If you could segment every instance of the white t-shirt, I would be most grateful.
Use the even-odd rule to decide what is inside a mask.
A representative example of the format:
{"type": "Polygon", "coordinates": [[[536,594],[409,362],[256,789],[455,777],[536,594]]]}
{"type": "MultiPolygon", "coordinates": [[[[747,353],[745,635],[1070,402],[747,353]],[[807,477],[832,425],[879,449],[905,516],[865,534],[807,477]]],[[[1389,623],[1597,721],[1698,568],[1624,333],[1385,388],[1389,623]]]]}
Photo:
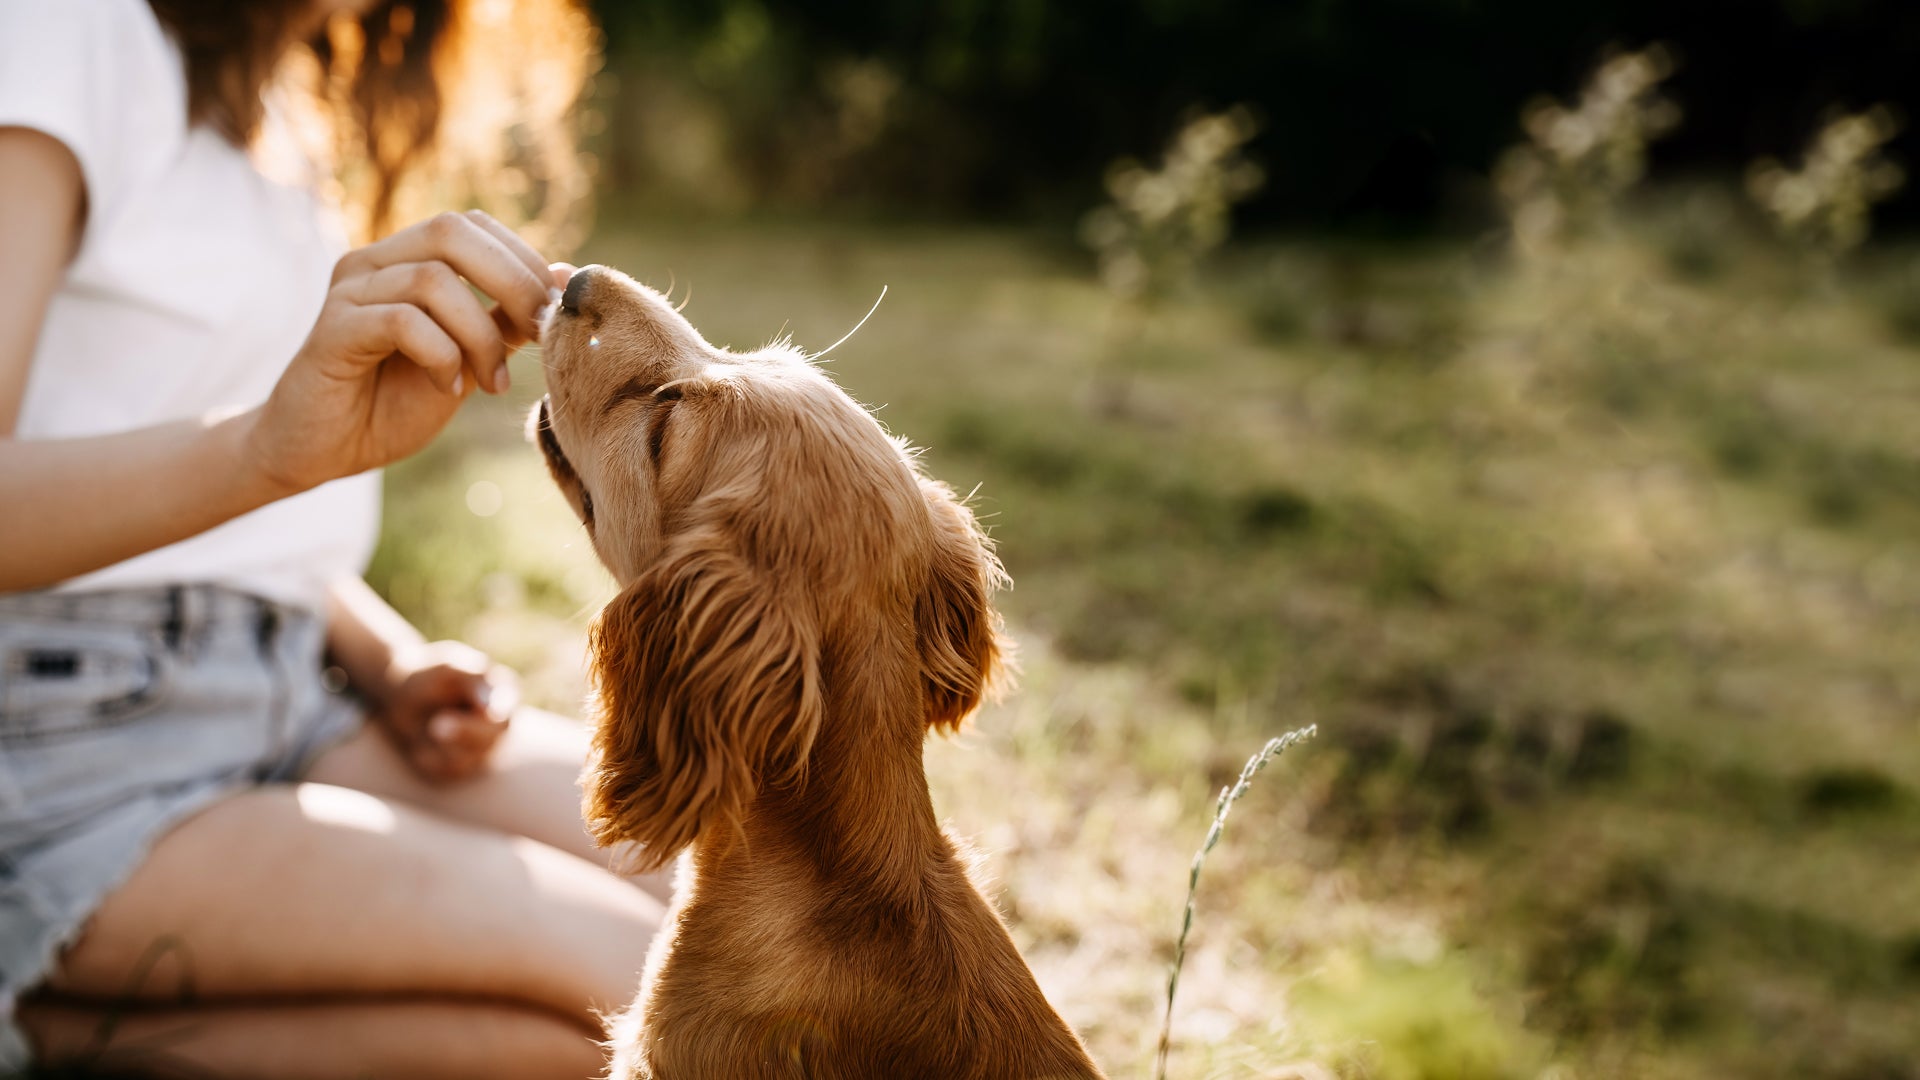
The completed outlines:
{"type": "MultiPolygon", "coordinates": [[[[183,59],[145,0],[0,0],[0,125],[37,129],[65,143],[81,165],[87,192],[87,217],[76,256],[52,301],[35,351],[15,435],[21,439],[55,439],[119,432],[263,402],[304,339],[324,301],[333,263],[347,247],[337,219],[309,189],[270,181],[246,153],[206,127],[188,127],[183,59]]],[[[90,589],[181,582],[216,582],[317,610],[329,578],[363,570],[376,536],[379,507],[379,475],[370,472],[285,499],[194,537],[66,582],[62,589],[90,589]]]]}

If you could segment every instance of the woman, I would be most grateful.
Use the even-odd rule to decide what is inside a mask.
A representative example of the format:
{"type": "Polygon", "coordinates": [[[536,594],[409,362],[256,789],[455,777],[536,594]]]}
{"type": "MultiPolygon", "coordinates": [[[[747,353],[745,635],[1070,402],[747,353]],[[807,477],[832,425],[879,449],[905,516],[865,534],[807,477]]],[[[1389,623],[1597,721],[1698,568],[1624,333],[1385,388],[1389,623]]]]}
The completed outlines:
{"type": "Polygon", "coordinates": [[[588,1077],[602,1068],[595,1011],[625,1004],[661,911],[657,897],[612,873],[582,833],[574,781],[585,751],[578,725],[514,706],[511,676],[465,645],[428,643],[358,578],[376,528],[377,468],[423,447],[471,392],[507,389],[507,360],[567,272],[486,214],[442,214],[345,254],[337,207],[375,236],[412,191],[462,175],[509,176],[561,203],[577,177],[556,123],[585,75],[591,29],[569,3],[350,0],[0,0],[0,690],[0,1075],[38,1060],[111,1070],[286,1077],[588,1077]],[[502,161],[502,125],[470,112],[521,78],[518,161],[502,161]],[[342,671],[361,706],[322,688],[325,663],[342,671]]]}

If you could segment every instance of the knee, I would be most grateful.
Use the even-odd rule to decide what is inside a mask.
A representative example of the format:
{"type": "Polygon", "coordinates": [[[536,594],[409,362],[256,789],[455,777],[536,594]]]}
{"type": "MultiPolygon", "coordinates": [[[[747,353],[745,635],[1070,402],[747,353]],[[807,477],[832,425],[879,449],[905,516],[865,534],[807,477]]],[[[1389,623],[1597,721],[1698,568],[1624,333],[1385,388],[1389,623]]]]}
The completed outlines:
{"type": "Polygon", "coordinates": [[[543,901],[521,927],[526,936],[516,951],[543,969],[543,975],[520,983],[523,992],[541,993],[541,1003],[553,1007],[572,1002],[572,1015],[587,1017],[597,1026],[597,1015],[625,1008],[636,993],[649,949],[664,917],[664,907],[640,889],[606,871],[546,847],[527,843],[524,847],[530,877],[537,882],[543,901]]]}
{"type": "Polygon", "coordinates": [[[519,1080],[587,1080],[603,1076],[607,1065],[606,1050],[597,1038],[587,1034],[581,1026],[534,1010],[502,1009],[490,1023],[493,1034],[485,1056],[487,1074],[519,1080]]]}

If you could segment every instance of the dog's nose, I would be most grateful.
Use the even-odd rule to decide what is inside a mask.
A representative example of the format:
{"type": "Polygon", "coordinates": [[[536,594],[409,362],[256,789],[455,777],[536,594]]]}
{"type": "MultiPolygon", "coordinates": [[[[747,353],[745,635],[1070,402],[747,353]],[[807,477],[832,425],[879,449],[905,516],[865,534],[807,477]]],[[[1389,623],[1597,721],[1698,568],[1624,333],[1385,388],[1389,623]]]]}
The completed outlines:
{"type": "Polygon", "coordinates": [[[560,303],[560,309],[563,314],[578,315],[593,281],[604,268],[596,264],[578,268],[570,277],[564,290],[560,303]]]}

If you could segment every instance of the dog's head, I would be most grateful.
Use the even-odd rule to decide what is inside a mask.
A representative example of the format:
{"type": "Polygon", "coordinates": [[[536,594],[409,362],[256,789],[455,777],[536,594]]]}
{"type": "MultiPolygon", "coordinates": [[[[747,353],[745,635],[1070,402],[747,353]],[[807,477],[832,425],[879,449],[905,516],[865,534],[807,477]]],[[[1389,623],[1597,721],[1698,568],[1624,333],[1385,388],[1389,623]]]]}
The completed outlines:
{"type": "Polygon", "coordinates": [[[600,843],[639,842],[639,867],[661,866],[709,826],[731,827],[762,786],[801,779],[828,713],[829,679],[857,677],[872,666],[912,666],[916,714],[928,725],[952,728],[976,707],[1000,667],[1004,648],[989,597],[1005,576],[973,517],[946,486],[921,475],[910,453],[802,354],[784,345],[739,355],[711,346],[660,294],[615,271],[587,266],[574,274],[541,335],[550,396],[536,406],[529,426],[551,472],[624,592],[601,612],[591,637],[599,705],[594,759],[587,776],[586,817],[600,843]]]}

